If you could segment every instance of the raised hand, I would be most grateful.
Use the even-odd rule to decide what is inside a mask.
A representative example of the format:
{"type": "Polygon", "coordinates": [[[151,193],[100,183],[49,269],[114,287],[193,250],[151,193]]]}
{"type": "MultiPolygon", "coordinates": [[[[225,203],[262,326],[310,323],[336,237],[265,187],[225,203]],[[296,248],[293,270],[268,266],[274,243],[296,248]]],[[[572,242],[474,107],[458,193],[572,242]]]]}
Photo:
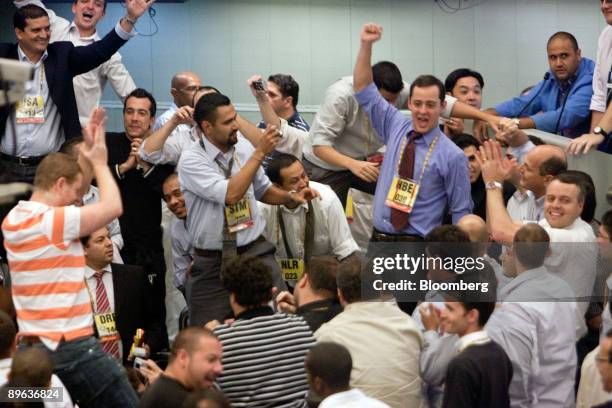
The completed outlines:
{"type": "Polygon", "coordinates": [[[273,152],[281,136],[281,134],[278,130],[276,126],[268,125],[263,133],[259,143],[257,149],[267,155],[273,152]]]}
{"type": "Polygon", "coordinates": [[[512,170],[517,164],[516,158],[509,159],[504,156],[502,152],[501,145],[496,141],[485,141],[479,152],[477,153],[476,158],[481,167],[482,177],[484,182],[502,182],[508,179],[512,170]]]}
{"type": "Polygon", "coordinates": [[[95,108],[92,112],[90,121],[84,133],[84,142],[80,147],[81,154],[93,167],[100,166],[106,166],[108,157],[108,155],[105,138],[105,126],[107,119],[106,113],[103,108],[95,108]]]}
{"type": "Polygon", "coordinates": [[[259,75],[252,75],[247,81],[247,83],[254,97],[259,97],[267,95],[265,90],[258,90],[254,88],[253,83],[262,80],[262,77],[259,75]]]}
{"type": "Polygon", "coordinates": [[[600,134],[585,134],[573,140],[569,143],[566,149],[567,153],[574,155],[582,153],[587,154],[591,148],[595,148],[604,141],[604,136],[600,134]]]}
{"type": "Polygon", "coordinates": [[[132,20],[136,20],[143,15],[146,10],[156,1],[154,0],[126,0],[125,5],[127,13],[128,18],[132,20]]]}
{"type": "Polygon", "coordinates": [[[193,119],[194,108],[186,105],[178,109],[174,115],[173,118],[174,123],[177,125],[185,124],[194,125],[195,123],[193,119]]]}
{"type": "Polygon", "coordinates": [[[362,42],[369,43],[373,43],[379,40],[382,36],[383,29],[382,26],[372,23],[366,23],[362,28],[360,36],[362,42]]]}

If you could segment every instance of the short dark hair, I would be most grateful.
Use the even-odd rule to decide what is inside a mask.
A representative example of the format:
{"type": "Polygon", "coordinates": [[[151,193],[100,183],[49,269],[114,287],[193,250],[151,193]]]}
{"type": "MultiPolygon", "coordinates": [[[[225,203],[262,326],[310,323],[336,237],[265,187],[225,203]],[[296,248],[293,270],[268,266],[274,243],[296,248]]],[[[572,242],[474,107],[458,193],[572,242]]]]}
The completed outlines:
{"type": "Polygon", "coordinates": [[[305,359],[305,366],[307,371],[311,377],[320,377],[328,387],[333,390],[345,389],[349,387],[351,371],[352,371],[352,359],[350,353],[346,347],[340,344],[332,342],[320,342],[311,347],[305,359]]]}
{"type": "Polygon", "coordinates": [[[464,149],[470,146],[474,146],[477,150],[480,148],[481,144],[474,136],[467,134],[461,134],[453,140],[458,147],[463,150],[464,149]]]}
{"type": "Polygon", "coordinates": [[[429,87],[434,86],[438,87],[439,93],[439,98],[441,102],[445,102],[445,95],[446,93],[444,85],[438,78],[432,75],[420,75],[413,81],[410,87],[410,98],[412,98],[414,88],[425,88],[429,87]]]}
{"type": "Polygon", "coordinates": [[[393,63],[389,61],[381,61],[372,66],[373,81],[378,89],[382,89],[395,94],[400,92],[404,86],[401,73],[398,67],[393,63]]]}
{"type": "Polygon", "coordinates": [[[611,243],[612,241],[612,210],[608,210],[603,216],[601,222],[602,225],[607,232],[610,237],[611,235],[611,243]]]}
{"type": "Polygon", "coordinates": [[[546,175],[556,176],[566,171],[567,169],[567,161],[557,156],[553,156],[541,162],[539,168],[539,172],[540,176],[548,176],[546,175]]]}
{"type": "Polygon", "coordinates": [[[299,85],[291,75],[281,74],[275,74],[268,77],[268,81],[272,82],[278,86],[281,93],[284,98],[292,97],[292,104],[295,109],[298,103],[299,91],[299,85]]]}
{"type": "Polygon", "coordinates": [[[337,290],[337,285],[336,281],[340,264],[340,263],[334,256],[328,255],[324,255],[320,256],[316,256],[307,261],[306,268],[306,274],[313,291],[321,295],[325,294],[329,295],[333,298],[335,298],[337,290]]]}
{"type": "Polygon", "coordinates": [[[444,85],[446,90],[447,91],[452,93],[452,90],[460,79],[467,77],[471,77],[475,78],[478,82],[481,89],[484,88],[484,80],[482,76],[479,72],[466,68],[461,68],[453,71],[446,77],[444,85]]]}
{"type": "Polygon", "coordinates": [[[221,106],[229,106],[231,103],[230,99],[226,96],[220,93],[209,93],[202,96],[197,102],[194,109],[194,119],[202,131],[201,121],[206,121],[211,123],[215,122],[217,114],[217,108],[221,106]]]}
{"type": "Polygon", "coordinates": [[[221,274],[221,282],[227,291],[234,295],[236,303],[248,309],[259,307],[263,304],[272,300],[272,293],[273,283],[271,268],[255,257],[239,257],[230,262],[223,270],[221,274]]]}
{"type": "Polygon", "coordinates": [[[574,50],[574,51],[578,51],[579,47],[576,39],[575,36],[568,32],[563,31],[559,31],[552,35],[549,39],[547,43],[547,48],[549,47],[551,42],[556,39],[560,38],[561,39],[565,39],[570,41],[574,50]]]}
{"type": "Polygon", "coordinates": [[[184,349],[190,355],[194,352],[201,337],[208,337],[214,339],[218,339],[216,335],[210,330],[203,327],[194,326],[183,329],[179,332],[173,342],[170,348],[169,362],[171,363],[178,354],[179,350],[184,349]]]}
{"type": "Polygon", "coordinates": [[[13,26],[19,30],[24,31],[27,24],[26,19],[35,19],[43,17],[48,17],[48,13],[45,9],[40,7],[33,4],[28,4],[16,10],[13,17],[13,26]]]}
{"type": "Polygon", "coordinates": [[[550,237],[544,228],[535,223],[530,223],[523,226],[515,233],[513,241],[513,249],[517,259],[522,265],[528,269],[532,269],[540,267],[543,265],[549,249],[550,237]]]}
{"type": "Polygon", "coordinates": [[[197,96],[204,91],[209,92],[211,91],[215,93],[220,93],[220,91],[216,88],[212,86],[204,85],[206,86],[202,86],[198,87],[197,91],[193,94],[191,106],[195,106],[196,102],[196,96],[197,96]]]}
{"type": "Polygon", "coordinates": [[[145,99],[143,98],[149,99],[150,105],[149,110],[151,117],[155,118],[157,107],[155,99],[151,93],[146,90],[142,88],[136,88],[125,98],[124,103],[123,112],[125,113],[126,108],[128,99],[132,98],[145,99]]]}
{"type": "Polygon", "coordinates": [[[66,154],[74,159],[78,159],[79,153],[77,146],[85,141],[82,136],[77,136],[79,137],[75,137],[65,140],[61,146],[59,152],[66,154]]]}
{"type": "Polygon", "coordinates": [[[285,153],[278,153],[273,156],[272,161],[270,161],[266,170],[266,173],[271,182],[281,185],[283,181],[281,175],[281,171],[286,168],[290,166],[297,161],[299,161],[298,158],[293,155],[285,153]]]}
{"type": "Polygon", "coordinates": [[[21,381],[31,387],[48,387],[50,383],[53,372],[53,363],[46,348],[31,347],[19,350],[15,353],[12,359],[9,377],[13,380],[21,381]]]}
{"type": "Polygon", "coordinates": [[[485,302],[479,301],[481,302],[461,302],[467,313],[468,312],[473,309],[477,310],[479,313],[479,318],[478,320],[479,326],[484,327],[495,309],[496,303],[495,301],[485,302]]]}
{"type": "Polygon", "coordinates": [[[356,254],[345,259],[339,266],[336,280],[337,288],[347,303],[353,303],[359,301],[363,301],[376,299],[379,295],[373,288],[372,282],[374,275],[371,266],[372,260],[364,258],[361,254],[356,254]]]}
{"type": "Polygon", "coordinates": [[[15,340],[17,332],[16,326],[12,318],[4,311],[0,311],[0,358],[5,358],[9,357],[11,353],[11,349],[15,340]]]}
{"type": "MultiPolygon", "coordinates": [[[[107,0],[103,0],[103,10],[106,11],[107,4],[108,2],[107,0]]],[[[74,4],[78,3],[79,0],[74,0],[73,4],[74,2],[74,4]]]]}
{"type": "Polygon", "coordinates": [[[219,391],[215,389],[204,389],[196,392],[190,393],[183,403],[182,408],[198,408],[200,402],[206,402],[211,404],[206,407],[215,408],[231,408],[231,406],[224,394],[219,391]]]}
{"type": "Polygon", "coordinates": [[[471,242],[467,233],[455,225],[442,225],[433,229],[426,235],[424,240],[426,244],[427,254],[430,257],[449,258],[456,259],[461,257],[470,256],[474,250],[472,247],[471,242]]]}
{"type": "Polygon", "coordinates": [[[578,198],[578,203],[584,203],[586,198],[587,192],[587,188],[584,181],[584,177],[573,172],[567,172],[567,171],[559,174],[552,179],[556,180],[562,183],[568,184],[572,184],[577,186],[579,191],[578,198]]]}
{"type": "Polygon", "coordinates": [[[584,203],[581,215],[581,219],[589,223],[594,219],[597,203],[595,188],[594,183],[590,175],[582,171],[576,170],[567,170],[564,174],[568,175],[568,174],[572,175],[581,180],[581,184],[583,185],[584,189],[584,203]]]}

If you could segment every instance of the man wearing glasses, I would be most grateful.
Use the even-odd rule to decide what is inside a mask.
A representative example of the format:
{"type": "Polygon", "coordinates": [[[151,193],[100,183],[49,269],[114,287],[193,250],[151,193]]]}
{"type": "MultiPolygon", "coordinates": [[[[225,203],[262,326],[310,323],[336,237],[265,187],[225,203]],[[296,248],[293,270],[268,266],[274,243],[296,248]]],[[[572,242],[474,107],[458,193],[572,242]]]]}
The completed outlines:
{"type": "MultiPolygon", "coordinates": [[[[193,98],[195,93],[201,85],[201,81],[196,73],[188,71],[183,71],[174,75],[171,81],[171,86],[170,93],[173,98],[173,103],[171,107],[159,117],[156,120],[153,127],[153,131],[157,130],[170,120],[181,107],[186,106],[193,107],[193,98]]],[[[180,124],[174,131],[189,131],[191,126],[187,124],[180,124]]]]}

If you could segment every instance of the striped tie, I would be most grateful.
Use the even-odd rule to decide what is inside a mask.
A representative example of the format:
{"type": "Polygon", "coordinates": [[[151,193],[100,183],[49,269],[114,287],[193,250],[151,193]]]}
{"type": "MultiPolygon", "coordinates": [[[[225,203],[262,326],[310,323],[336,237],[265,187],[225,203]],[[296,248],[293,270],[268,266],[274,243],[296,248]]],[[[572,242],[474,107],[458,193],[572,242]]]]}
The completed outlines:
{"type": "MultiPolygon", "coordinates": [[[[111,312],[111,310],[108,298],[104,284],[102,279],[105,272],[103,270],[95,273],[94,276],[96,279],[96,313],[106,313],[111,312]]],[[[109,341],[103,342],[101,344],[103,350],[119,360],[121,359],[120,354],[119,344],[118,340],[109,341]]]]}

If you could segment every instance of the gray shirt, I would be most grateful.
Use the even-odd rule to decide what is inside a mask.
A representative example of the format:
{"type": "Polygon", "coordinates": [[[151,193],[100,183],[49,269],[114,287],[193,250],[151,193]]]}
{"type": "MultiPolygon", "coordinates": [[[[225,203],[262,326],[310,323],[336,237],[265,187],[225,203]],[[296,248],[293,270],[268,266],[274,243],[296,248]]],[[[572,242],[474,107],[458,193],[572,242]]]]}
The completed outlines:
{"type": "Polygon", "coordinates": [[[174,279],[174,283],[177,288],[185,285],[186,278],[186,274],[189,267],[194,258],[193,253],[193,249],[186,227],[186,221],[175,217],[174,216],[171,225],[172,247],[173,269],[174,279]]]}
{"type": "MultiPolygon", "coordinates": [[[[234,156],[234,163],[231,174],[236,175],[254,152],[253,146],[243,136],[238,136],[238,141],[232,149],[224,154],[204,137],[201,143],[194,143],[182,153],[178,166],[179,182],[184,195],[188,212],[187,223],[187,229],[192,245],[196,248],[211,250],[221,250],[223,233],[225,200],[229,181],[215,160],[216,158],[225,167],[229,166],[230,159],[234,156]]],[[[253,225],[249,228],[237,232],[237,246],[243,246],[252,242],[260,236],[264,230],[265,222],[257,206],[257,200],[261,198],[272,184],[260,166],[246,193],[250,206],[253,225]]]]}

